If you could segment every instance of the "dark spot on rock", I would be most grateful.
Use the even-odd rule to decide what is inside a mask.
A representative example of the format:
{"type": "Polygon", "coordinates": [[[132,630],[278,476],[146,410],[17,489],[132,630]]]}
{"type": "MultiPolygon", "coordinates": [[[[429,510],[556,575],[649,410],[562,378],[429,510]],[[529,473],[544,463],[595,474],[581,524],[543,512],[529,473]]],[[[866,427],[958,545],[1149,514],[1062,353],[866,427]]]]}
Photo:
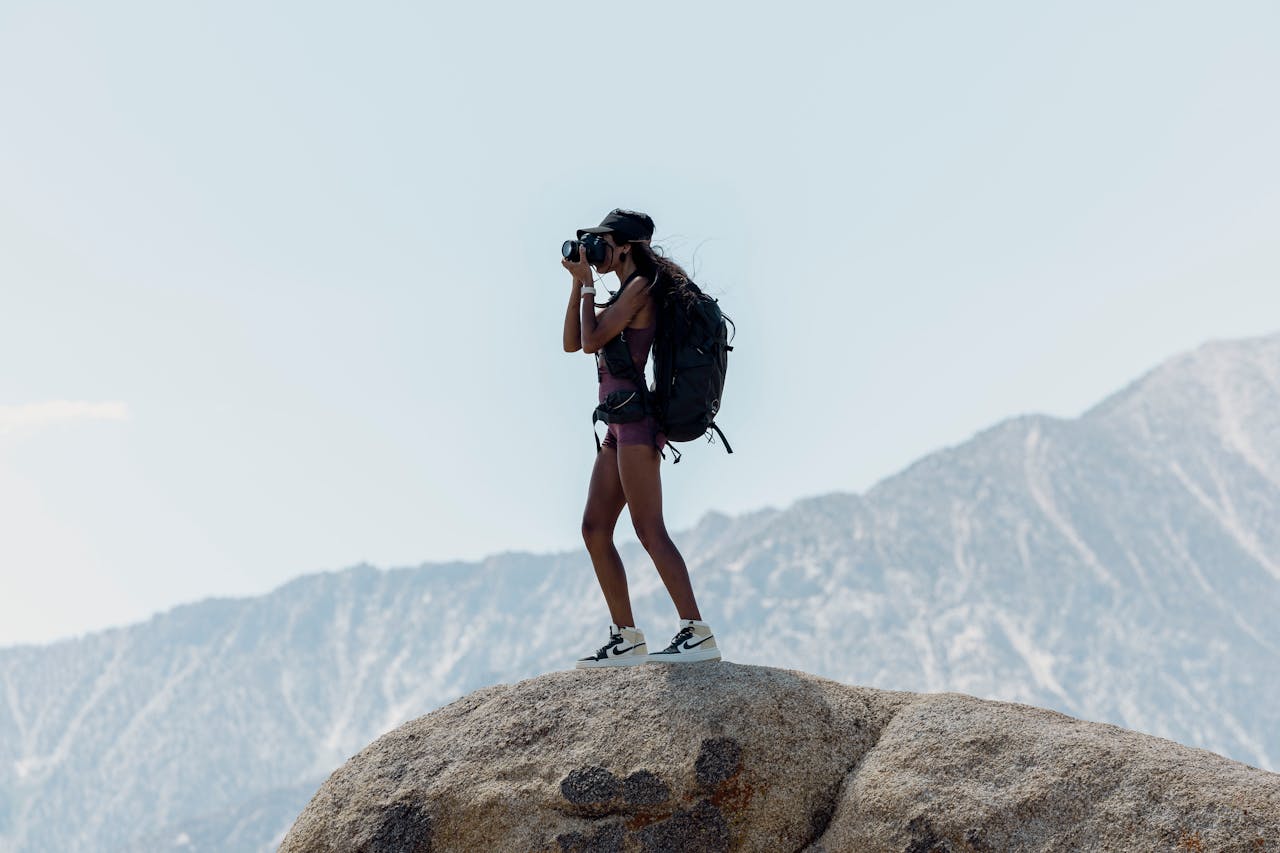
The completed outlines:
{"type": "Polygon", "coordinates": [[[670,791],[667,785],[655,774],[648,770],[643,769],[632,773],[623,780],[623,798],[629,805],[650,805],[659,804],[666,801],[670,795],[670,791]]]}
{"type": "Polygon", "coordinates": [[[729,826],[721,812],[707,800],[701,800],[689,810],[679,810],[668,819],[649,825],[634,833],[633,837],[639,840],[644,853],[726,853],[730,848],[729,826]]]}
{"type": "Polygon", "coordinates": [[[928,820],[918,815],[908,823],[907,830],[911,836],[911,840],[903,853],[954,853],[952,846],[947,840],[938,837],[928,820]]]}
{"type": "Polygon", "coordinates": [[[400,802],[392,804],[384,810],[376,829],[366,845],[362,845],[361,849],[373,853],[432,853],[432,816],[419,806],[411,803],[400,802]]]}
{"type": "Polygon", "coordinates": [[[737,771],[741,758],[741,747],[737,741],[729,737],[703,739],[695,765],[695,772],[698,783],[702,785],[713,786],[727,779],[737,771]]]}
{"type": "Polygon", "coordinates": [[[594,832],[588,835],[576,831],[562,834],[556,838],[561,853],[621,853],[624,849],[624,827],[618,823],[611,823],[600,827],[594,832]]]}
{"type": "Polygon", "coordinates": [[[597,765],[572,770],[561,782],[562,795],[572,803],[585,805],[607,803],[620,793],[621,783],[610,771],[597,765]]]}
{"type": "Polygon", "coordinates": [[[835,805],[834,799],[813,812],[810,817],[810,829],[809,838],[815,840],[825,833],[830,823],[834,813],[835,805]]]}
{"type": "Polygon", "coordinates": [[[989,849],[982,838],[980,830],[974,827],[966,829],[964,838],[965,842],[975,851],[985,851],[989,849]]]}

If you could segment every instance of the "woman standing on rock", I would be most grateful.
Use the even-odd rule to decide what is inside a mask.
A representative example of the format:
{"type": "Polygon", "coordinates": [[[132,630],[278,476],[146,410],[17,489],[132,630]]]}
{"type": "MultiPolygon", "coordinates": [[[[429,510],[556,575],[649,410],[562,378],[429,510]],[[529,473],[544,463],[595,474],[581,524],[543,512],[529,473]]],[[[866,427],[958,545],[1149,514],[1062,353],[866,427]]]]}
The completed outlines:
{"type": "MultiPolygon", "coordinates": [[[[577,668],[632,665],[646,662],[679,663],[721,659],[710,625],[701,619],[684,559],[666,530],[662,515],[660,464],[666,440],[651,413],[641,419],[625,423],[610,423],[592,469],[581,531],[612,618],[608,643],[575,663],[577,668]],[[614,528],[624,505],[628,505],[638,540],[648,552],[677,608],[681,625],[669,645],[664,650],[648,653],[642,630],[635,628],[624,567],[613,541],[614,528]]],[[[574,277],[564,327],[564,350],[595,355],[601,403],[612,392],[628,388],[646,396],[642,378],[665,300],[680,298],[689,277],[676,262],[655,253],[649,244],[655,227],[649,215],[616,208],[596,227],[578,229],[578,260],[562,259],[562,264],[574,277]],[[614,272],[623,284],[597,315],[588,245],[598,241],[603,249],[603,259],[593,264],[601,275],[614,272]],[[616,337],[626,345],[640,383],[611,365],[602,350],[616,337]]]]}

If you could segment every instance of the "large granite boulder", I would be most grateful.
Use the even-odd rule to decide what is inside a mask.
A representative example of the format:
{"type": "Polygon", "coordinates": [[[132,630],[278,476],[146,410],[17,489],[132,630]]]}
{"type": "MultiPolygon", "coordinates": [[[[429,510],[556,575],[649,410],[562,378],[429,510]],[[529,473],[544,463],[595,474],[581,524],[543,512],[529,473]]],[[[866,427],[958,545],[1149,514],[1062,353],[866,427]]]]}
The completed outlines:
{"type": "Polygon", "coordinates": [[[430,851],[836,851],[916,853],[970,853],[999,851],[1280,851],[1280,776],[1171,741],[1022,704],[988,701],[957,693],[919,694],[846,685],[800,672],[725,662],[564,671],[484,688],[385,734],[332,774],[302,813],[279,849],[284,852],[426,853],[430,851]]]}

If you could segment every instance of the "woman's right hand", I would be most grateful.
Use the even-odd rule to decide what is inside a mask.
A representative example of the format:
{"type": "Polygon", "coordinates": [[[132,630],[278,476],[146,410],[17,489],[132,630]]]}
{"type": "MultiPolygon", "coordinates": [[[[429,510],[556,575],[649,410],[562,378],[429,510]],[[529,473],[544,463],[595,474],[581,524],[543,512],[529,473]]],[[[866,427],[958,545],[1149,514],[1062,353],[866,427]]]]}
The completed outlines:
{"type": "Polygon", "coordinates": [[[563,257],[561,261],[563,267],[569,270],[573,276],[575,282],[580,282],[583,284],[590,284],[593,280],[591,268],[585,257],[585,247],[579,244],[578,253],[580,258],[575,262],[563,257]]]}

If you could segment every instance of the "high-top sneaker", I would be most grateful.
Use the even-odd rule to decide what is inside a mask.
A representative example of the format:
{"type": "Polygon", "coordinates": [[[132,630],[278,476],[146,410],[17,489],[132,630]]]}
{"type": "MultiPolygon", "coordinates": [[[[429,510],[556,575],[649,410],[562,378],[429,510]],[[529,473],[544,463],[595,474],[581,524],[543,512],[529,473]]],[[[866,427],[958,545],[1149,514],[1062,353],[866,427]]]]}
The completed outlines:
{"type": "Polygon", "coordinates": [[[647,660],[651,662],[668,663],[686,663],[721,659],[720,651],[709,626],[704,620],[681,619],[679,630],[665,649],[647,654],[647,660]]]}
{"type": "Polygon", "coordinates": [[[647,648],[643,633],[640,629],[633,627],[620,627],[610,622],[609,627],[610,640],[593,653],[576,661],[575,668],[582,668],[621,666],[627,666],[645,663],[647,659],[646,652],[647,648]]]}

